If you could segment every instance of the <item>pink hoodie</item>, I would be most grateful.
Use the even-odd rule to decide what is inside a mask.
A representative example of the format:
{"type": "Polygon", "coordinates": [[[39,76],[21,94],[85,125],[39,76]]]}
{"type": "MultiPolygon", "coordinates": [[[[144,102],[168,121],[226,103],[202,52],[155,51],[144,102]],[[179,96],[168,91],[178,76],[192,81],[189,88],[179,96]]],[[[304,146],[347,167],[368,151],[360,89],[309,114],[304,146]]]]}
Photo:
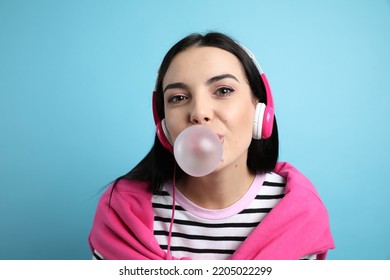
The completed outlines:
{"type": "MultiPolygon", "coordinates": [[[[287,182],[284,197],[250,234],[231,257],[230,259],[241,260],[270,259],[297,260],[306,255],[317,254],[320,259],[325,259],[327,251],[334,248],[334,244],[330,229],[328,215],[326,210],[314,187],[308,179],[288,163],[278,163],[274,172],[286,178],[287,182]]],[[[113,193],[109,207],[111,187],[103,194],[98,204],[92,229],[89,238],[89,243],[92,251],[97,250],[105,259],[154,260],[174,259],[160,248],[154,236],[153,229],[154,217],[151,200],[151,194],[146,183],[133,181],[121,180],[113,193]]]]}

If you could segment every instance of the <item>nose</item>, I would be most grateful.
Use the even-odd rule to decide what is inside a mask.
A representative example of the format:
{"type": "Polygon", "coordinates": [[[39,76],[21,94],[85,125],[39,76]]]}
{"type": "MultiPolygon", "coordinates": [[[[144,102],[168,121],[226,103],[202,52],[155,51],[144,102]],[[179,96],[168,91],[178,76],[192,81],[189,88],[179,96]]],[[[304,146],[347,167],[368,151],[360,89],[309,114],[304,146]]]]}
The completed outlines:
{"type": "Polygon", "coordinates": [[[201,124],[203,125],[210,122],[212,120],[213,116],[213,111],[211,107],[210,101],[208,101],[204,98],[198,98],[200,97],[196,98],[193,98],[192,103],[190,115],[190,122],[193,124],[201,124]]]}

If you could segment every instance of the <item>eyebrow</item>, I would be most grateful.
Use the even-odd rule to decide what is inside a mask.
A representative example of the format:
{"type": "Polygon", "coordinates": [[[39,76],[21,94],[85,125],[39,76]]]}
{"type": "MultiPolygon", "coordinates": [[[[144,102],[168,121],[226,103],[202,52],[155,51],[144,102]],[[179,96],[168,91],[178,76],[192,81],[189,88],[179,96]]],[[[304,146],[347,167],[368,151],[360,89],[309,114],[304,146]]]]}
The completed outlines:
{"type": "MultiPolygon", "coordinates": [[[[207,80],[206,84],[209,85],[216,82],[227,78],[232,79],[238,82],[240,81],[233,75],[231,74],[222,74],[213,77],[207,80]]],[[[169,84],[164,88],[163,93],[168,90],[171,89],[175,89],[175,88],[188,90],[188,86],[186,84],[179,82],[177,83],[173,83],[169,84]]]]}
{"type": "Polygon", "coordinates": [[[239,81],[234,75],[230,74],[221,74],[223,75],[219,75],[211,78],[207,81],[208,86],[209,85],[223,79],[226,79],[227,78],[236,80],[238,83],[239,81]]]}
{"type": "Polygon", "coordinates": [[[188,86],[183,83],[179,83],[181,82],[177,83],[173,83],[169,84],[164,88],[163,92],[164,94],[167,90],[171,89],[175,89],[175,88],[188,90],[188,86]]]}

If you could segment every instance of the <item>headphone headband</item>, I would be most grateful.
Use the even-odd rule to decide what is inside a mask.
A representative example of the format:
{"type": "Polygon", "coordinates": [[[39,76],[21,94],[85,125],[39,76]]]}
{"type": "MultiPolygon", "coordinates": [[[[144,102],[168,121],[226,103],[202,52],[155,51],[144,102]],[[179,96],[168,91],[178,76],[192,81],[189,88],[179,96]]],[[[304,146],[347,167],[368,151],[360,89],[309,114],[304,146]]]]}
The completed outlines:
{"type": "Polygon", "coordinates": [[[252,60],[259,72],[265,87],[266,93],[267,102],[267,106],[274,108],[274,104],[270,86],[267,78],[265,74],[255,56],[249,49],[242,45],[236,42],[248,55],[252,60]]]}
{"type": "Polygon", "coordinates": [[[260,74],[263,74],[264,73],[254,54],[247,48],[244,46],[236,42],[248,55],[250,57],[257,68],[260,74]]]}

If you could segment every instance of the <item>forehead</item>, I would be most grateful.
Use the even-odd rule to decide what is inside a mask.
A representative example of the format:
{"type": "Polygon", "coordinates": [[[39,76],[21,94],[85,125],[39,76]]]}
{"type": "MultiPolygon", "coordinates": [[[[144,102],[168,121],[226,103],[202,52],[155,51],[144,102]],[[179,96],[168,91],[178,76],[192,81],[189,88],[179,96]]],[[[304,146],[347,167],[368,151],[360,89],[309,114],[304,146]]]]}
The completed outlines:
{"type": "Polygon", "coordinates": [[[164,77],[163,82],[164,85],[173,82],[183,82],[187,80],[192,80],[196,78],[207,79],[213,76],[228,73],[235,75],[238,79],[246,79],[245,76],[243,66],[237,57],[228,51],[215,47],[196,46],[188,48],[184,51],[177,54],[172,61],[164,77]]]}

